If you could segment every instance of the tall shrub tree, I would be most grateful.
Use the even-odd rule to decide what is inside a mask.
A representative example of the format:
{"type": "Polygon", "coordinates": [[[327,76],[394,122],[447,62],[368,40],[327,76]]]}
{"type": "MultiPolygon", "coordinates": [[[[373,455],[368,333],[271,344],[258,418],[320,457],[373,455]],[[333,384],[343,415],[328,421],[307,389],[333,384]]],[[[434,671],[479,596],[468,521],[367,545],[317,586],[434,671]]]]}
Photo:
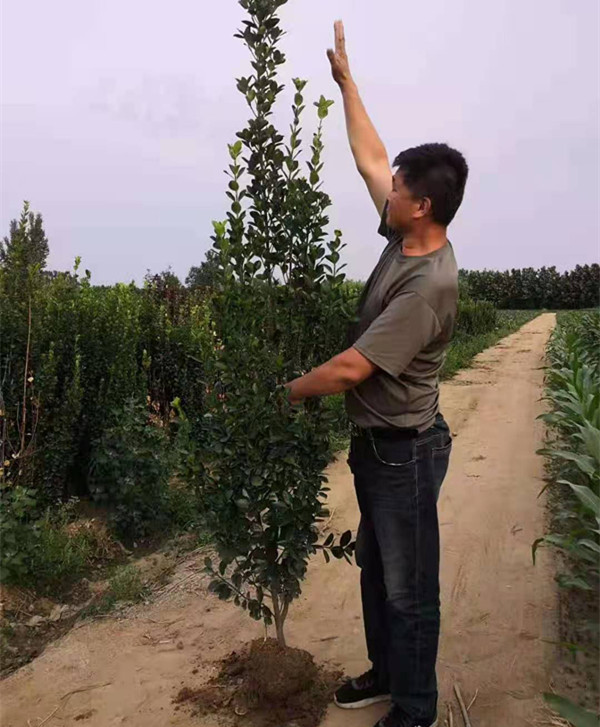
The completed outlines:
{"type": "Polygon", "coordinates": [[[36,267],[40,272],[45,268],[49,250],[48,242],[43,225],[42,215],[31,211],[29,203],[26,200],[19,220],[13,219],[10,224],[9,235],[4,237],[0,245],[0,263],[7,274],[22,284],[26,284],[29,271],[36,267]]]}
{"type": "Polygon", "coordinates": [[[204,288],[213,286],[218,276],[219,270],[219,257],[217,253],[214,249],[209,249],[203,262],[198,266],[192,266],[189,271],[188,275],[185,282],[186,286],[191,289],[204,288]]]}
{"type": "Polygon", "coordinates": [[[26,458],[31,455],[37,423],[37,410],[33,386],[34,380],[35,344],[42,329],[36,310],[42,287],[42,275],[48,254],[48,244],[41,215],[31,212],[29,203],[25,202],[20,218],[11,221],[9,235],[0,242],[0,466],[0,484],[8,479],[25,481],[28,468],[26,458]]]}
{"type": "Polygon", "coordinates": [[[336,544],[332,535],[319,544],[319,522],[327,516],[324,468],[329,460],[328,436],[331,416],[318,399],[293,408],[282,384],[340,350],[346,314],[342,284],[345,276],[340,265],[341,232],[328,237],[326,211],[331,203],[321,186],[323,140],[322,125],[332,102],[322,97],[316,104],[318,121],[305,171],[302,162],[302,117],[306,107],[303,93],[307,82],[296,78],[290,135],[286,142],[272,122],[274,104],[283,89],[277,75],[286,58],[277,46],[283,34],[277,10],[288,0],[239,0],[248,15],[237,35],[250,50],[252,73],[236,82],[251,111],[251,118],[230,149],[228,196],[231,204],[226,221],[214,223],[214,247],[220,261],[215,296],[216,356],[212,371],[207,371],[208,408],[195,462],[203,462],[194,471],[209,522],[213,527],[220,562],[206,561],[206,568],[214,575],[210,588],[225,600],[231,598],[256,619],[275,624],[278,641],[285,645],[284,625],[291,602],[299,596],[309,557],[321,548],[326,556],[349,559],[353,549],[350,531],[336,544]]]}

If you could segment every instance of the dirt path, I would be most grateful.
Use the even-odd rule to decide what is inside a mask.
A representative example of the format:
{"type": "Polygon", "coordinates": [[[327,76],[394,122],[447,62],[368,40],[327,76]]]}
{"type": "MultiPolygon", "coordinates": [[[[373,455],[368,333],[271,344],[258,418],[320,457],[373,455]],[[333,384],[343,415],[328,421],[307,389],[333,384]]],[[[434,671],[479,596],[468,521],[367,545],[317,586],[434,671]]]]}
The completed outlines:
{"type": "MultiPolygon", "coordinates": [[[[456,436],[454,454],[440,504],[442,543],[443,632],[439,668],[443,704],[451,699],[452,684],[458,680],[467,699],[480,690],[471,712],[475,727],[519,727],[534,724],[552,656],[548,641],[554,633],[555,602],[550,560],[544,555],[534,569],[531,562],[531,542],[543,531],[544,505],[538,494],[542,487],[543,463],[534,453],[542,441],[543,427],[535,420],[542,408],[542,355],[555,318],[547,313],[478,357],[474,367],[443,386],[443,409],[456,436]]],[[[48,648],[39,658],[0,684],[2,727],[37,727],[59,707],[45,725],[64,725],[154,727],[199,725],[200,721],[175,710],[170,700],[182,684],[196,687],[212,674],[214,661],[264,631],[236,608],[206,595],[193,559],[183,565],[175,575],[176,582],[150,606],[139,607],[124,620],[110,618],[81,626],[48,648]]],[[[302,598],[292,608],[288,628],[288,641],[311,651],[318,660],[339,664],[349,673],[358,673],[367,666],[362,629],[357,569],[340,561],[327,565],[319,558],[312,564],[302,598]]],[[[358,513],[345,456],[330,466],[331,506],[334,510],[330,528],[338,532],[358,526],[358,513]]],[[[381,707],[349,714],[331,707],[323,727],[370,727],[382,712],[381,707]]],[[[204,718],[201,725],[214,724],[204,718]]]]}

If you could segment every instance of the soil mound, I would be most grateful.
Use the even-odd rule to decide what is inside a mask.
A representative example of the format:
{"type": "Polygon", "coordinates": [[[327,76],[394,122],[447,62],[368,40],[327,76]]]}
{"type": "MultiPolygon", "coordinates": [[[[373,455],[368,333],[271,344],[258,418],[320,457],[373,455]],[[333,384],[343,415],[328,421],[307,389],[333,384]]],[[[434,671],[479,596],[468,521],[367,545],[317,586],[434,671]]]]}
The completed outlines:
{"type": "Polygon", "coordinates": [[[333,672],[315,664],[312,655],[303,650],[281,646],[273,639],[251,641],[241,652],[233,652],[224,659],[218,676],[199,689],[182,688],[174,700],[174,704],[190,706],[195,715],[219,714],[224,719],[223,724],[244,727],[317,727],[323,716],[342,677],[341,672],[333,672]]]}

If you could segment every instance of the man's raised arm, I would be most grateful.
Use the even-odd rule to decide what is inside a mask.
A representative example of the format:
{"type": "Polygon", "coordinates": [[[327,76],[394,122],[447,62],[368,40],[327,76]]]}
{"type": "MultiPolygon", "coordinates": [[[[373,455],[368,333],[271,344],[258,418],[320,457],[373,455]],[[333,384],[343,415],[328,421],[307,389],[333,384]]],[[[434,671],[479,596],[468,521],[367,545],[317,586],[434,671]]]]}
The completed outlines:
{"type": "Polygon", "coordinates": [[[335,50],[329,49],[327,54],[331,64],[333,78],[340,87],[343,98],[348,135],[352,152],[359,172],[365,181],[370,194],[380,215],[382,214],[386,200],[392,188],[392,172],[386,150],[368,115],[351,74],[345,44],[344,27],[342,21],[336,21],[335,26],[335,50]]]}

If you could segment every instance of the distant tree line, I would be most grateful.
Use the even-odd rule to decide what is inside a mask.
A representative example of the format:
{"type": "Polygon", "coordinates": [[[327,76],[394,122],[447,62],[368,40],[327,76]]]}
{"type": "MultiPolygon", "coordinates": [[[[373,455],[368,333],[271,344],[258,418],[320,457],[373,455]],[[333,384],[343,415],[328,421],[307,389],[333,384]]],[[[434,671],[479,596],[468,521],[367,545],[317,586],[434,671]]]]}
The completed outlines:
{"type": "Polygon", "coordinates": [[[600,265],[595,264],[577,265],[573,270],[561,273],[554,267],[514,269],[507,271],[476,271],[460,270],[461,284],[473,299],[488,301],[501,309],[517,310],[558,309],[587,309],[597,307],[600,301],[600,265]]]}

